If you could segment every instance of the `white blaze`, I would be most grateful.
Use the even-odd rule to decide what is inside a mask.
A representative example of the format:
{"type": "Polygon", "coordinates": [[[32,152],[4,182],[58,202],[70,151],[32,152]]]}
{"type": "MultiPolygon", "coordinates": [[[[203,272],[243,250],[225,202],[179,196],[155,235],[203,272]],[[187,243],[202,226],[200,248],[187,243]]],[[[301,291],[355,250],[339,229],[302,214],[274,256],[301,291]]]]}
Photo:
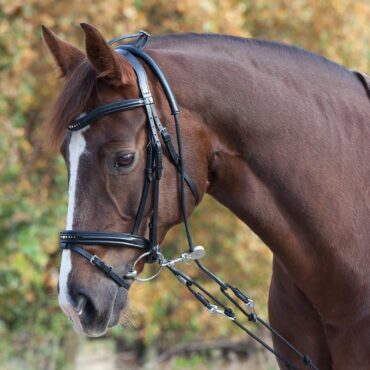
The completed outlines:
{"type": "MultiPolygon", "coordinates": [[[[66,230],[72,230],[75,210],[76,190],[78,178],[78,171],[80,159],[81,156],[85,150],[86,146],[86,142],[83,133],[90,126],[88,126],[82,130],[76,131],[72,133],[69,145],[69,168],[70,174],[69,178],[68,203],[66,230]]],[[[67,249],[62,251],[62,258],[59,277],[59,305],[67,315],[73,318],[76,316],[73,308],[70,303],[67,284],[69,274],[72,268],[71,259],[71,251],[67,249]]]]}

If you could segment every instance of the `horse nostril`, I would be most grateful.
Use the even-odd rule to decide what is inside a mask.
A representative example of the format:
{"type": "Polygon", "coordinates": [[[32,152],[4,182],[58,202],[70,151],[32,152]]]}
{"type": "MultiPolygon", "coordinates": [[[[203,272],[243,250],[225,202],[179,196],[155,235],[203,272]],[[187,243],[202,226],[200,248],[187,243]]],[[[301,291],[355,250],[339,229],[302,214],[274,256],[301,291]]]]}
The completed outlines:
{"type": "Polygon", "coordinates": [[[80,292],[77,297],[76,300],[76,311],[80,318],[83,322],[87,323],[95,319],[95,317],[97,314],[97,310],[94,304],[94,303],[89,296],[85,294],[80,292]]]}
{"type": "Polygon", "coordinates": [[[87,300],[86,296],[82,295],[79,295],[77,299],[77,301],[76,310],[78,315],[81,316],[83,313],[84,312],[87,301],[87,300]]]}

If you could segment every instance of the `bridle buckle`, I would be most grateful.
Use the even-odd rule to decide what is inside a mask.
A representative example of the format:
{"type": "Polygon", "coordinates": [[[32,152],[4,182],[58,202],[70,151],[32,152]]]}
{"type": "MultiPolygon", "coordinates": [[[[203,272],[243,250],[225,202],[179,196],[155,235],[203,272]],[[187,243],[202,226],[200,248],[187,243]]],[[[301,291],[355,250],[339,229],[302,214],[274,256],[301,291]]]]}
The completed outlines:
{"type": "Polygon", "coordinates": [[[89,261],[92,265],[96,265],[96,262],[94,261],[99,260],[99,257],[97,255],[93,255],[89,260],[89,261]]]}

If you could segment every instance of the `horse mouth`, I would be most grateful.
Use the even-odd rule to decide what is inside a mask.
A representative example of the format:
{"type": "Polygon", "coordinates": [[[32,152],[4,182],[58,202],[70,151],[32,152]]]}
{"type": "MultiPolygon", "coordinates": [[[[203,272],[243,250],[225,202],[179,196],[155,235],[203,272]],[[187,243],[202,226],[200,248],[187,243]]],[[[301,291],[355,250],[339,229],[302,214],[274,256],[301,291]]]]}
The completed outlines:
{"type": "Polygon", "coordinates": [[[76,311],[78,318],[77,319],[72,319],[74,325],[74,329],[78,334],[82,334],[91,337],[102,337],[108,330],[108,329],[118,324],[121,314],[121,312],[126,310],[128,305],[127,302],[127,291],[121,288],[116,290],[116,295],[109,301],[105,302],[104,307],[96,307],[92,301],[82,297],[77,303],[77,307],[76,311]]]}

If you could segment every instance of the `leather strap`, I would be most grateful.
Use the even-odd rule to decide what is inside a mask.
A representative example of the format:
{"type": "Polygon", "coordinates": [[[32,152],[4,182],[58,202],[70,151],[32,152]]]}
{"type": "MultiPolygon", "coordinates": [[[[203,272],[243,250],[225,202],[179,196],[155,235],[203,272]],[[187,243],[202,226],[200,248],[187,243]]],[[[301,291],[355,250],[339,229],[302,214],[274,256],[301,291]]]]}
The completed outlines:
{"type": "Polygon", "coordinates": [[[177,104],[175,97],[165,76],[163,72],[155,61],[146,53],[142,50],[132,45],[120,45],[115,48],[116,52],[118,52],[121,50],[126,50],[130,52],[137,57],[139,57],[147,63],[153,71],[157,77],[164,91],[166,96],[173,115],[178,114],[180,110],[177,104]]]}
{"type": "Polygon", "coordinates": [[[130,286],[130,284],[113,271],[113,267],[108,265],[97,256],[87,251],[83,248],[75,244],[68,247],[70,250],[77,253],[88,260],[91,264],[95,266],[103,272],[106,276],[110,278],[114,281],[121,287],[128,289],[130,286]]]}
{"type": "MultiPolygon", "coordinates": [[[[165,144],[167,150],[171,161],[174,165],[178,172],[181,173],[181,169],[180,165],[179,156],[176,152],[173,145],[172,140],[170,135],[165,127],[163,127],[163,128],[160,132],[163,140],[165,144]]],[[[200,197],[196,186],[189,176],[185,171],[184,174],[184,179],[187,184],[189,187],[194,197],[195,201],[195,205],[198,205],[200,201],[200,197]]]]}
{"type": "MultiPolygon", "coordinates": [[[[146,73],[141,63],[136,59],[134,55],[137,55],[145,60],[153,70],[159,80],[168,100],[173,115],[179,113],[179,109],[173,93],[162,71],[153,59],[148,56],[145,52],[130,45],[123,45],[117,47],[115,51],[129,61],[133,67],[137,76],[140,89],[144,98],[147,98],[151,100],[153,104],[150,104],[150,111],[148,114],[149,123],[152,124],[152,120],[155,123],[161,135],[172,162],[179,173],[181,172],[178,157],[171,140],[171,137],[166,128],[162,124],[156,111],[152,98],[146,73]]],[[[200,201],[200,196],[194,183],[185,171],[184,175],[184,179],[194,196],[196,206],[200,201]]],[[[151,128],[157,141],[156,133],[153,127],[151,128]]]]}
{"type": "Polygon", "coordinates": [[[148,257],[148,262],[151,262],[157,259],[157,247],[158,243],[157,238],[157,225],[159,201],[159,184],[162,174],[162,147],[157,133],[155,117],[156,117],[154,103],[152,97],[146,72],[144,68],[134,55],[127,51],[121,50],[119,54],[123,55],[132,66],[136,74],[140,91],[142,98],[149,100],[151,102],[145,105],[148,120],[149,140],[149,146],[152,146],[152,171],[154,175],[154,181],[152,203],[152,210],[151,219],[149,227],[149,249],[151,253],[148,257]]]}
{"type": "Polygon", "coordinates": [[[152,151],[153,149],[151,145],[148,145],[147,150],[147,154],[145,174],[145,181],[143,189],[139,207],[136,216],[133,228],[131,232],[133,234],[137,234],[138,231],[141,223],[144,212],[147,199],[148,198],[149,188],[152,181],[153,167],[152,160],[153,162],[153,156],[152,151]]]}

